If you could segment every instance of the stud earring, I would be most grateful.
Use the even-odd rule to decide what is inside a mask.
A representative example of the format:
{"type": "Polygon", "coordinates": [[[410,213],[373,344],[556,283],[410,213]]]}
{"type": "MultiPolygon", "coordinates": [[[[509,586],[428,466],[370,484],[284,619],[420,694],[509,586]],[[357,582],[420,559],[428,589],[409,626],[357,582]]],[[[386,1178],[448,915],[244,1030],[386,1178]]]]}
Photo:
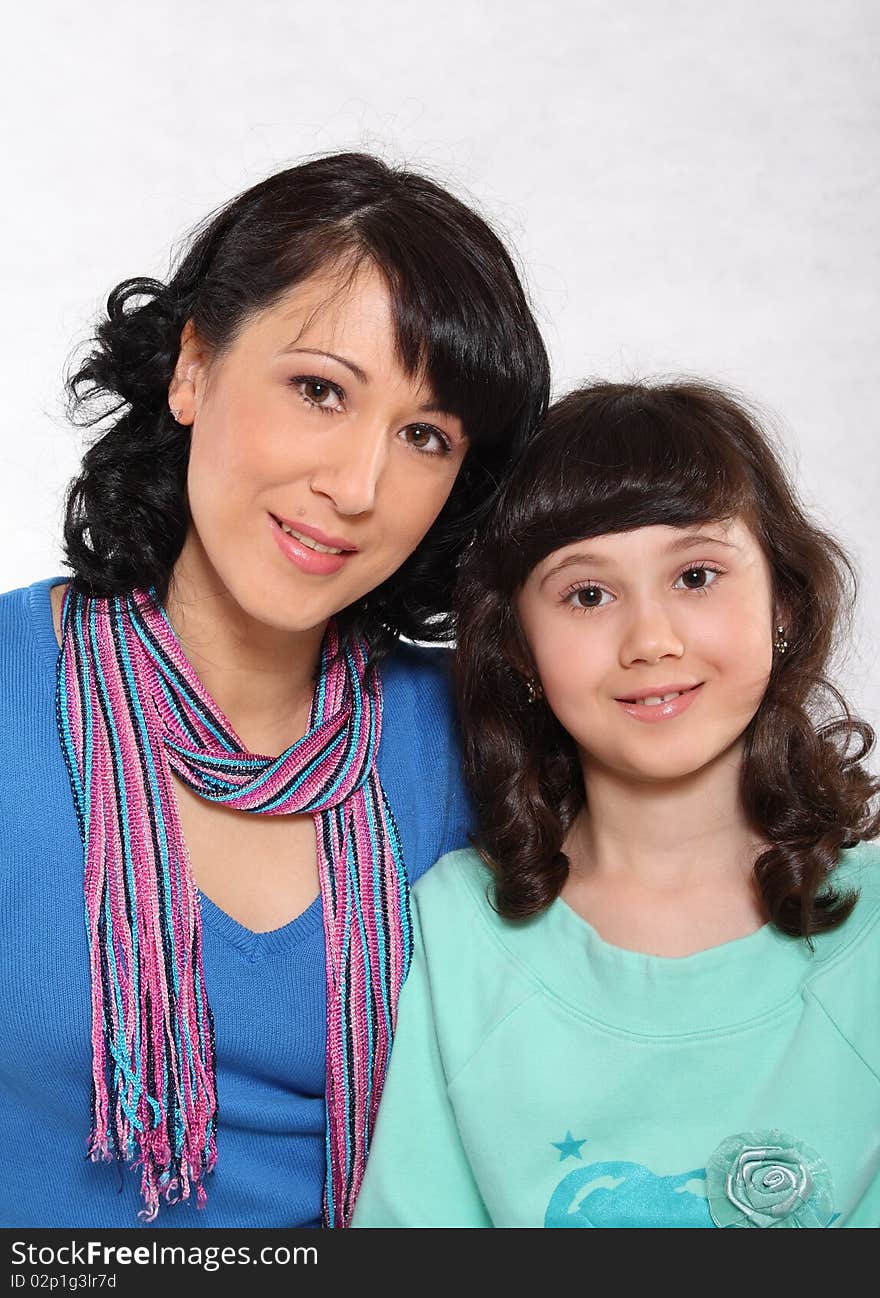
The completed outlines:
{"type": "Polygon", "coordinates": [[[528,703],[531,705],[543,697],[543,692],[539,682],[533,677],[526,679],[526,691],[528,703]]]}
{"type": "Polygon", "coordinates": [[[774,650],[779,656],[783,656],[787,651],[790,646],[785,634],[785,628],[781,625],[776,627],[774,643],[774,650]]]}
{"type": "Polygon", "coordinates": [[[180,416],[182,412],[182,408],[178,407],[176,408],[170,407],[171,414],[176,422],[180,422],[180,416]]]}

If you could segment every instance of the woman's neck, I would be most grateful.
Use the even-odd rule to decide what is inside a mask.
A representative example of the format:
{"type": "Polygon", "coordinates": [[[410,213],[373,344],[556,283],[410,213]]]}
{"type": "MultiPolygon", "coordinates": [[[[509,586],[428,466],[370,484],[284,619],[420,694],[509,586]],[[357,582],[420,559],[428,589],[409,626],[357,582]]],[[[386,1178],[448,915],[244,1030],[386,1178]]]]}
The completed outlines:
{"type": "Polygon", "coordinates": [[[668,783],[641,781],[583,763],[587,805],[570,829],[564,846],[572,869],[562,895],[612,943],[658,954],[681,955],[747,934],[766,921],[753,878],[753,865],[764,844],[749,825],[740,804],[741,745],[737,745],[698,772],[668,783]]]}
{"type": "Polygon", "coordinates": [[[187,657],[201,681],[251,751],[276,756],[306,731],[325,625],[302,632],[288,632],[256,621],[236,603],[211,568],[198,541],[190,536],[175,566],[164,608],[187,657]]]}

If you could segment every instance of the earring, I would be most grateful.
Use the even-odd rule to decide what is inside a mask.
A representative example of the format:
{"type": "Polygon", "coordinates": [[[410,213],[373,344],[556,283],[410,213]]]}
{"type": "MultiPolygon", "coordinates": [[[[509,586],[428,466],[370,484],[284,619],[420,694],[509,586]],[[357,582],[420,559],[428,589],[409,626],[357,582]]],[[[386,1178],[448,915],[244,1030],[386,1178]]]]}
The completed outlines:
{"type": "Polygon", "coordinates": [[[774,650],[779,656],[783,656],[787,651],[789,647],[789,643],[785,635],[785,628],[781,625],[776,627],[776,632],[774,642],[774,650]]]}
{"type": "Polygon", "coordinates": [[[182,408],[179,407],[177,408],[170,407],[170,411],[176,423],[180,421],[180,416],[182,412],[182,408]]]}
{"type": "Polygon", "coordinates": [[[540,683],[533,677],[529,677],[526,681],[526,688],[527,700],[530,705],[534,703],[543,697],[543,692],[540,683]]]}

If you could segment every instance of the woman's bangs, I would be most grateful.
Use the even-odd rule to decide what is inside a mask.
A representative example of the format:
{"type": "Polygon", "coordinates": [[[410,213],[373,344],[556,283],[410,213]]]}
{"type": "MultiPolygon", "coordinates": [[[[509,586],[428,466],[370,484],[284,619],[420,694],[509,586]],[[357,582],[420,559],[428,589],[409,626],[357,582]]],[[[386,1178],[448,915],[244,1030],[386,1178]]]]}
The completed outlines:
{"type": "Polygon", "coordinates": [[[420,232],[424,241],[413,245],[412,230],[407,228],[407,242],[393,240],[393,232],[384,226],[369,238],[369,253],[388,280],[395,317],[399,358],[409,376],[423,375],[438,408],[459,418],[473,446],[490,449],[506,440],[512,424],[535,422],[543,411],[532,408],[536,389],[542,387],[547,362],[542,347],[538,355],[534,331],[528,324],[523,303],[514,300],[510,288],[512,268],[492,265],[439,229],[420,232]]]}

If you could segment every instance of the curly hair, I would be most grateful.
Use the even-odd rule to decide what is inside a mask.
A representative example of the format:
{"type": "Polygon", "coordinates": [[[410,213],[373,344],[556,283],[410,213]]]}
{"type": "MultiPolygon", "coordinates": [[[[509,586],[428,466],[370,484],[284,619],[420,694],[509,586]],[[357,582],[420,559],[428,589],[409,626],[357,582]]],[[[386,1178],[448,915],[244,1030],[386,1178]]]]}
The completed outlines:
{"type": "Polygon", "coordinates": [[[151,587],[163,601],[190,522],[186,491],[190,430],[176,423],[168,408],[168,390],[187,321],[216,355],[229,348],[244,323],[304,279],[330,265],[353,273],[368,259],[384,273],[391,296],[399,358],[408,375],[424,374],[442,408],[459,416],[469,440],[468,454],[445,507],[420,545],[395,574],[339,616],[342,631],[364,634],[377,656],[402,635],[427,642],[452,638],[452,593],[459,552],[487,511],[510,464],[546,410],[550,373],[545,349],[511,256],[483,219],[437,183],[364,154],[344,153],[321,157],[273,175],[226,204],[197,230],[167,284],[148,278],[130,278],[113,289],[92,345],[67,381],[74,421],[101,429],[68,491],[64,532],[66,561],[80,587],[92,595],[108,596],[151,587]]]}
{"type": "Polygon", "coordinates": [[[530,704],[523,681],[534,665],[515,611],[516,595],[537,563],[560,547],[588,538],[658,524],[679,527],[740,517],[749,525],[768,560],[777,607],[785,610],[788,651],[776,659],[761,703],[746,732],[741,777],[741,802],[752,825],[768,845],[754,864],[755,880],[771,923],[786,934],[809,937],[844,922],[857,896],[836,891],[828,879],[842,849],[880,833],[880,813],[873,804],[880,785],[861,764],[875,741],[871,726],[852,715],[845,700],[824,674],[855,595],[854,570],[838,542],[807,519],[757,418],[730,393],[706,383],[681,380],[657,385],[600,383],[572,393],[553,406],[542,429],[525,450],[489,519],[460,565],[457,679],[466,769],[475,797],[480,828],[473,842],[495,873],[495,902],[500,913],[514,919],[538,913],[559,895],[569,873],[564,837],[587,799],[575,744],[543,701],[530,704]]]}

